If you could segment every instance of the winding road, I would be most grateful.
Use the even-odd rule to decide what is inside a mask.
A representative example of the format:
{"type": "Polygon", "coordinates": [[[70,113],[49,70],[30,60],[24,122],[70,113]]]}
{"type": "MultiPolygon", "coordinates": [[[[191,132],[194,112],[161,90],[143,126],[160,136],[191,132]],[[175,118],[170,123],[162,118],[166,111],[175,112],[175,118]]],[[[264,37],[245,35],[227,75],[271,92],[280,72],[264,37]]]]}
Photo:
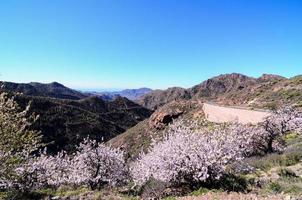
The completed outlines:
{"type": "Polygon", "coordinates": [[[204,103],[203,108],[203,110],[208,121],[219,123],[228,122],[236,122],[244,124],[246,124],[250,123],[255,124],[264,120],[264,118],[270,115],[270,112],[262,110],[254,110],[246,109],[241,107],[235,108],[237,107],[231,107],[221,106],[210,103],[204,103]]]}

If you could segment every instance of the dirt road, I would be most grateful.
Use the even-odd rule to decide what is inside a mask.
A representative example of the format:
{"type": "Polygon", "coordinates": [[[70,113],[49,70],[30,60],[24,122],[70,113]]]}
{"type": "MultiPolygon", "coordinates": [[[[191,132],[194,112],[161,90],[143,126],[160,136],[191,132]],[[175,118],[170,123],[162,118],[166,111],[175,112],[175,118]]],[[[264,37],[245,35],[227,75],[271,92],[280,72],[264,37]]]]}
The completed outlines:
{"type": "Polygon", "coordinates": [[[206,117],[209,121],[218,123],[227,122],[238,122],[243,124],[252,123],[254,124],[263,121],[264,118],[270,115],[270,113],[265,111],[258,111],[245,109],[241,108],[226,107],[205,103],[204,102],[203,108],[206,117]]]}

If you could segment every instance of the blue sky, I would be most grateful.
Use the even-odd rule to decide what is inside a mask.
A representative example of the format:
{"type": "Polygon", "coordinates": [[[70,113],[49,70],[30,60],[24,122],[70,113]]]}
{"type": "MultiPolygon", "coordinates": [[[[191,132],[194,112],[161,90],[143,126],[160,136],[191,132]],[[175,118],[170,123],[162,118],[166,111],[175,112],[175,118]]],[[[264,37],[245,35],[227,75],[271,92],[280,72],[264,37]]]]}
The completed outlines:
{"type": "Polygon", "coordinates": [[[28,0],[24,1],[16,0],[0,0],[0,80],[19,82],[28,82],[32,81],[47,82],[58,81],[70,87],[79,89],[116,88],[135,88],[143,86],[154,88],[166,88],[172,86],[190,87],[206,79],[219,74],[235,72],[242,73],[252,76],[259,76],[263,73],[274,73],[289,77],[298,74],[302,74],[302,0],[296,0],[117,0],[28,0]]]}

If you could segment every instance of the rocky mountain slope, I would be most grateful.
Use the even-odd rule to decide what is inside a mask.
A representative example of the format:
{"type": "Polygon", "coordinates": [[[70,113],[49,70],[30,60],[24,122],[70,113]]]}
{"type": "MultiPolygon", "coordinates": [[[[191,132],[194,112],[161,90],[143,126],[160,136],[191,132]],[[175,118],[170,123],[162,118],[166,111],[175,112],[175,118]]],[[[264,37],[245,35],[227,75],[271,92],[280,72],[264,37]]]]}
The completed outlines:
{"type": "Polygon", "coordinates": [[[156,90],[141,97],[138,101],[141,105],[151,109],[155,109],[174,100],[193,99],[197,99],[205,101],[211,101],[225,105],[247,105],[260,108],[271,108],[283,104],[302,104],[302,76],[297,76],[289,79],[276,75],[265,74],[258,78],[249,77],[241,74],[234,73],[232,74],[226,74],[211,78],[189,89],[179,88],[170,88],[166,90],[156,90]]]}
{"type": "Polygon", "coordinates": [[[71,99],[76,100],[81,99],[87,97],[87,96],[80,92],[66,87],[60,83],[54,82],[48,84],[44,84],[35,82],[27,83],[18,83],[6,82],[0,81],[0,92],[13,92],[22,93],[26,95],[47,97],[65,99],[71,99]]]}
{"type": "Polygon", "coordinates": [[[122,133],[139,122],[150,116],[151,111],[125,98],[121,97],[116,98],[114,101],[105,101],[98,97],[90,97],[79,100],[67,100],[44,97],[31,96],[22,94],[16,94],[10,93],[10,95],[14,97],[14,99],[22,110],[29,105],[30,105],[29,113],[38,116],[38,120],[29,128],[40,131],[43,137],[43,142],[48,143],[48,148],[51,152],[55,152],[59,150],[64,149],[68,151],[72,151],[78,143],[88,136],[99,141],[106,141],[122,133]]]}
{"type": "Polygon", "coordinates": [[[189,91],[183,88],[177,87],[171,87],[173,88],[169,88],[166,90],[155,90],[143,96],[137,100],[138,103],[150,109],[155,110],[160,107],[166,104],[175,100],[181,100],[190,99],[191,97],[191,95],[189,91]]]}

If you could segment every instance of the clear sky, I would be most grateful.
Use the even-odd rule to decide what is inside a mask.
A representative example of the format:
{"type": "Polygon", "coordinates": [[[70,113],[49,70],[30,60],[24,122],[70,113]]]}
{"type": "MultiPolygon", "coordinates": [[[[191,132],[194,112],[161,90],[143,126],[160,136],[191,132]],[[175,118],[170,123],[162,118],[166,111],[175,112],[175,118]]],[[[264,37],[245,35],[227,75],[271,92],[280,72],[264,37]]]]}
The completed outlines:
{"type": "Polygon", "coordinates": [[[70,87],[79,89],[90,88],[135,88],[144,86],[154,88],[166,88],[172,86],[190,87],[206,79],[219,74],[235,72],[246,74],[252,76],[259,76],[263,73],[274,73],[288,77],[302,73],[302,0],[42,0],[0,0],[0,80],[19,82],[28,82],[32,81],[47,82],[58,81],[70,87]]]}

